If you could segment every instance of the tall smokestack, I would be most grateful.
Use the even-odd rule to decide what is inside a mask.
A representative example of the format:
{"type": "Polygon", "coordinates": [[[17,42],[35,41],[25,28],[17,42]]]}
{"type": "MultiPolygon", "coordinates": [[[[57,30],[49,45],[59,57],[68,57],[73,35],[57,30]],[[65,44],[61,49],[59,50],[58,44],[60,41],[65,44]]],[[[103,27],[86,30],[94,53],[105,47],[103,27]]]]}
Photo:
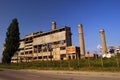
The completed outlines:
{"type": "Polygon", "coordinates": [[[107,48],[106,44],[105,33],[104,29],[102,29],[100,30],[100,34],[102,45],[102,54],[106,54],[107,52],[107,48]]]}
{"type": "Polygon", "coordinates": [[[84,37],[83,33],[82,24],[78,24],[78,31],[79,35],[80,47],[80,51],[81,57],[85,55],[85,48],[84,41],[84,37]]]}
{"type": "Polygon", "coordinates": [[[55,30],[56,28],[56,22],[52,22],[52,30],[55,30]]]}

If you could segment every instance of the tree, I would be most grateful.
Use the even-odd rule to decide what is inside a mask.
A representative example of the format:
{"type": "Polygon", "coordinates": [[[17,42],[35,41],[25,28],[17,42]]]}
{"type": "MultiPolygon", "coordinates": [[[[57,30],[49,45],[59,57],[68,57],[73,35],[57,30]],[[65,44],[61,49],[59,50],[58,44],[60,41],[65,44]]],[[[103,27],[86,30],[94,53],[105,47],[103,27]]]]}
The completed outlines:
{"type": "Polygon", "coordinates": [[[11,61],[11,59],[17,50],[18,50],[20,42],[19,44],[20,37],[18,36],[20,35],[19,30],[18,22],[16,18],[14,19],[13,19],[10,25],[7,30],[6,34],[5,45],[4,44],[5,50],[4,48],[2,62],[4,63],[8,63],[8,65],[11,61]]]}

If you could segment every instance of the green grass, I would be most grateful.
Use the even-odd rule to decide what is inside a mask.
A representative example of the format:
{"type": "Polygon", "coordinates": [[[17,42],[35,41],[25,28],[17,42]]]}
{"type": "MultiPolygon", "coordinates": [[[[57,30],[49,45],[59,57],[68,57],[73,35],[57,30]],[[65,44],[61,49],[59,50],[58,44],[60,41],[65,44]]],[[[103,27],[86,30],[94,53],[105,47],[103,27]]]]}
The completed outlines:
{"type": "MultiPolygon", "coordinates": [[[[117,72],[115,71],[119,72],[120,71],[120,67],[117,64],[116,58],[107,59],[103,59],[103,67],[101,63],[102,63],[100,58],[96,59],[88,59],[74,60],[58,61],[51,61],[53,62],[49,61],[42,61],[44,62],[40,61],[31,62],[23,63],[12,63],[8,65],[9,64],[0,64],[0,68],[15,69],[37,69],[41,70],[39,69],[46,70],[73,70],[88,71],[110,71],[115,72],[113,71],[117,72]]],[[[119,61],[120,63],[120,58],[119,61]]]]}

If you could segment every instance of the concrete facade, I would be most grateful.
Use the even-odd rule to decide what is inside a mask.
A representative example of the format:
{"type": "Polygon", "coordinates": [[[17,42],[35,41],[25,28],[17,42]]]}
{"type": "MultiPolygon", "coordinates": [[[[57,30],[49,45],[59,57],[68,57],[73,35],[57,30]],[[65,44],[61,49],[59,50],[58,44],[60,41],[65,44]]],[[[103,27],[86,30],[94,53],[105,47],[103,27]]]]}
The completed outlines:
{"type": "Polygon", "coordinates": [[[21,39],[20,42],[19,50],[17,52],[12,58],[12,61],[10,62],[27,62],[41,60],[60,60],[75,59],[79,57],[79,53],[80,49],[75,46],[72,47],[74,48],[69,48],[72,46],[71,37],[71,31],[70,27],[65,26],[61,28],[56,29],[56,22],[52,22],[52,30],[51,30],[47,32],[43,32],[41,31],[33,33],[30,34],[25,36],[25,38],[21,39]],[[74,50],[74,52],[70,52],[68,49],[68,48],[74,50]]]}

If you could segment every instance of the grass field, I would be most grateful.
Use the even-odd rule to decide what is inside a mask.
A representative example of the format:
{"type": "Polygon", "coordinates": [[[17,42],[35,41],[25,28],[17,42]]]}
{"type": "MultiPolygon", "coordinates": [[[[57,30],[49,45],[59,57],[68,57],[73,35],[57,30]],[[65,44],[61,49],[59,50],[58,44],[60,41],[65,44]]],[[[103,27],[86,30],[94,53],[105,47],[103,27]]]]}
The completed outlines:
{"type": "Polygon", "coordinates": [[[108,58],[103,59],[99,58],[97,59],[86,59],[74,60],[58,61],[38,61],[32,62],[22,63],[18,63],[4,64],[0,64],[0,68],[15,69],[35,69],[50,70],[73,70],[88,71],[112,71],[113,73],[113,71],[117,72],[115,71],[119,72],[120,70],[120,66],[119,62],[120,62],[119,58],[114,58],[106,59],[108,58]]]}

